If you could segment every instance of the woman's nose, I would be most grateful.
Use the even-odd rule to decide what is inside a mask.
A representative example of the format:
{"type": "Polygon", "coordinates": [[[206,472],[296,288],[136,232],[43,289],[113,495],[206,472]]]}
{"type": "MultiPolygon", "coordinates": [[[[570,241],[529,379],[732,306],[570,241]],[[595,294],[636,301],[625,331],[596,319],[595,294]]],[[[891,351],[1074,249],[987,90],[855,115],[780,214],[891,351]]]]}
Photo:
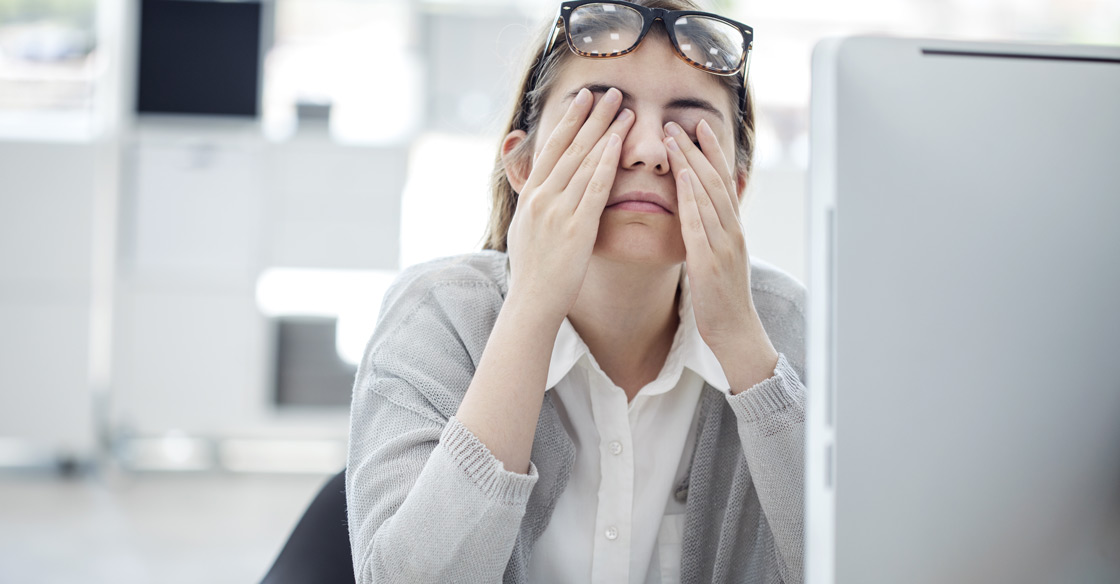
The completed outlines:
{"type": "Polygon", "coordinates": [[[668,154],[663,142],[665,135],[660,116],[656,116],[635,112],[635,120],[622,145],[620,164],[623,169],[634,170],[644,168],[651,169],[655,174],[662,175],[669,172],[668,154]]]}

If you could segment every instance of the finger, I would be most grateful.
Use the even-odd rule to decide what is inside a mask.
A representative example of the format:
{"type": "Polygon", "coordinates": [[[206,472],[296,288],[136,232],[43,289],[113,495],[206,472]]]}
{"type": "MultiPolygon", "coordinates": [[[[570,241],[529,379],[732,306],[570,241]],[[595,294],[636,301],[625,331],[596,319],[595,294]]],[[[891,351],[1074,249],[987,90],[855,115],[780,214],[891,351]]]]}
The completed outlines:
{"type": "Polygon", "coordinates": [[[602,215],[613,184],[621,153],[622,137],[617,133],[612,132],[606,140],[600,159],[583,192],[584,193],[575,210],[575,216],[583,220],[598,222],[598,218],[602,215]]]}
{"type": "Polygon", "coordinates": [[[523,192],[530,192],[542,183],[549,175],[558,160],[582,127],[593,104],[593,94],[587,89],[583,87],[569,105],[568,109],[560,121],[550,134],[540,152],[536,155],[523,192]]]}
{"type": "Polygon", "coordinates": [[[698,136],[701,148],[726,185],[729,201],[737,219],[739,218],[738,189],[734,176],[733,168],[718,139],[707,120],[703,118],[698,125],[698,136]]]}
{"type": "Polygon", "coordinates": [[[696,201],[690,170],[686,168],[677,173],[676,183],[678,196],[678,210],[682,231],[682,235],[686,248],[687,260],[695,265],[700,263],[699,258],[712,250],[696,201]]]}
{"type": "MultiPolygon", "coordinates": [[[[671,137],[675,138],[690,167],[694,169],[715,210],[721,224],[725,228],[730,229],[733,222],[738,222],[738,216],[731,202],[727,184],[723,176],[718,172],[707,154],[690,141],[682,128],[674,122],[669,122],[666,126],[666,131],[671,137]]],[[[707,136],[698,128],[697,132],[703,145],[704,141],[717,142],[713,136],[707,136]]],[[[721,155],[717,163],[726,168],[726,162],[721,155]]],[[[703,206],[704,202],[698,193],[698,200],[703,206]]]]}
{"type": "MultiPolygon", "coordinates": [[[[689,190],[709,241],[713,246],[721,243],[725,236],[724,228],[702,181],[696,180],[697,174],[682,150],[681,141],[669,136],[665,141],[669,156],[670,165],[679,176],[683,171],[688,170],[693,177],[689,190]]],[[[678,199],[682,196],[678,190],[678,199]]],[[[680,180],[678,175],[678,184],[680,180]]]]}
{"type": "MultiPolygon", "coordinates": [[[[623,141],[632,127],[635,117],[632,111],[627,108],[621,112],[616,120],[612,123],[605,136],[601,138],[592,151],[584,159],[565,189],[565,196],[568,200],[573,210],[580,205],[580,201],[584,198],[590,182],[594,179],[599,168],[610,138],[611,134],[617,134],[623,141]]],[[[613,185],[607,185],[608,192],[613,185]]]]}
{"type": "MultiPolygon", "coordinates": [[[[617,88],[611,88],[601,98],[574,138],[561,155],[542,185],[551,192],[557,192],[566,188],[584,160],[590,156],[595,146],[605,134],[615,118],[621,103],[622,94],[617,88]]],[[[598,160],[593,158],[592,165],[598,160]]]]}

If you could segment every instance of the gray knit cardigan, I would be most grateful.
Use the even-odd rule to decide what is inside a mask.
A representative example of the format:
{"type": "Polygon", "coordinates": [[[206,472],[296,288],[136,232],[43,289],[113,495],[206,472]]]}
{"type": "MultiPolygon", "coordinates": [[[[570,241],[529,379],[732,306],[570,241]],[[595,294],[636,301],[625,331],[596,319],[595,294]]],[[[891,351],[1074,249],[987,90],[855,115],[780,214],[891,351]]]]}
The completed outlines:
{"type": "MultiPolygon", "coordinates": [[[[403,271],[385,296],[375,332],[368,343],[353,389],[346,487],[348,522],[357,583],[526,583],[529,557],[569,479],[576,451],[559,418],[550,393],[546,392],[535,433],[528,475],[507,471],[485,446],[454,417],[473,376],[508,291],[505,253],[486,251],[431,261],[403,271]]],[[[803,581],[804,341],[805,289],[798,281],[770,264],[751,259],[751,294],[766,332],[780,355],[772,377],[732,397],[706,384],[701,392],[695,450],[687,479],[673,491],[686,506],[681,565],[681,583],[792,584],[803,581]]]]}

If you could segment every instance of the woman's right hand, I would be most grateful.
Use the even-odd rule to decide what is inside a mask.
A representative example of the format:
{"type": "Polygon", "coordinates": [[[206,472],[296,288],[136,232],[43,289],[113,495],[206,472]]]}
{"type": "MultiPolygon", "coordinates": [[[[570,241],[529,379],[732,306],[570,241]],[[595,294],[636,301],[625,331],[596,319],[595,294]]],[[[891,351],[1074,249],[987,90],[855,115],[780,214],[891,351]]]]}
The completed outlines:
{"type": "Polygon", "coordinates": [[[627,108],[617,115],[622,95],[613,87],[595,105],[592,92],[583,87],[579,92],[537,156],[526,182],[519,195],[517,206],[508,231],[507,244],[514,284],[507,299],[522,298],[533,305],[537,314],[558,324],[568,313],[579,294],[597,237],[600,219],[613,184],[620,157],[622,143],[634,120],[634,113],[627,108]]]}

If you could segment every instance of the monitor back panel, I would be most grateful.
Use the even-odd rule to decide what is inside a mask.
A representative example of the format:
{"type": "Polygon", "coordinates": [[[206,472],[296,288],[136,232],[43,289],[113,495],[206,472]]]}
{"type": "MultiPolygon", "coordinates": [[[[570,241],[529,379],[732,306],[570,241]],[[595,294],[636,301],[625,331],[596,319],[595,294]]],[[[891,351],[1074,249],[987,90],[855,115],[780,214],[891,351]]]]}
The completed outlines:
{"type": "Polygon", "coordinates": [[[808,583],[1095,582],[1093,574],[1112,568],[1103,555],[1120,550],[1120,537],[1107,541],[1100,533],[1120,523],[1102,513],[1120,498],[1120,49],[1051,47],[864,37],[828,41],[814,52],[808,380],[810,384],[807,486],[808,583]]]}

